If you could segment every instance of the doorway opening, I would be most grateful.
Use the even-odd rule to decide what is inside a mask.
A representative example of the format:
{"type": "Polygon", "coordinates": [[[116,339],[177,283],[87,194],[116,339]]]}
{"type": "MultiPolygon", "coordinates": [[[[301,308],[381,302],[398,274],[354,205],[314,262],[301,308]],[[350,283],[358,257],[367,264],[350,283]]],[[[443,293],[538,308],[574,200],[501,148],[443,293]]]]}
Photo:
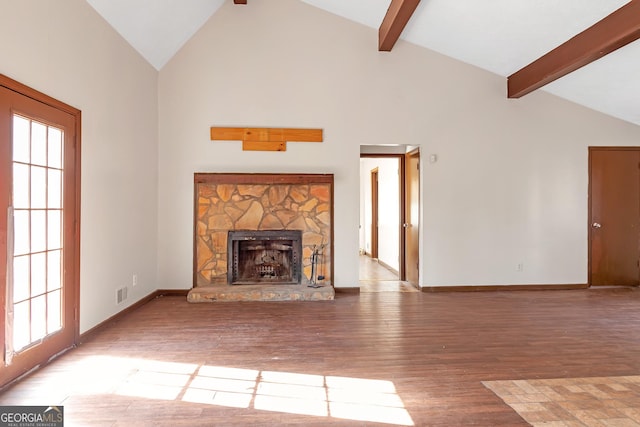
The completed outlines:
{"type": "MultiPolygon", "coordinates": [[[[417,241],[407,235],[413,231],[418,235],[417,214],[413,225],[407,223],[407,198],[407,179],[405,166],[409,149],[405,146],[384,147],[370,146],[362,146],[360,158],[360,214],[359,237],[359,270],[360,292],[403,291],[418,291],[417,273],[409,272],[409,277],[415,277],[415,281],[407,281],[407,254],[414,255],[418,252],[417,241]],[[415,248],[407,248],[407,241],[415,244],[415,248]]],[[[417,191],[414,195],[410,189],[409,195],[417,196],[417,191]]],[[[414,269],[417,271],[417,257],[414,269]]]]}

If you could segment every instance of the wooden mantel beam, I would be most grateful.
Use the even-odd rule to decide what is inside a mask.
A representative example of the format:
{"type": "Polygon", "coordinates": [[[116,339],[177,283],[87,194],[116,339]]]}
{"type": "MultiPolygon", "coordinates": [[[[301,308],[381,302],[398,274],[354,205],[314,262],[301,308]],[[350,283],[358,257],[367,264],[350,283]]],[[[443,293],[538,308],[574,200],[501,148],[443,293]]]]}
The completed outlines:
{"type": "Polygon", "coordinates": [[[243,151],[286,151],[286,142],[323,142],[323,129],[317,129],[279,128],[245,128],[223,127],[211,127],[210,132],[211,140],[221,140],[225,141],[236,140],[242,140],[243,151]]]}
{"type": "Polygon", "coordinates": [[[640,0],[631,0],[631,1],[595,24],[515,73],[508,77],[507,83],[508,89],[508,98],[519,98],[594,61],[640,38],[640,0]]]}
{"type": "Polygon", "coordinates": [[[379,28],[379,51],[391,51],[403,30],[420,2],[420,0],[392,0],[385,16],[379,28]]]}

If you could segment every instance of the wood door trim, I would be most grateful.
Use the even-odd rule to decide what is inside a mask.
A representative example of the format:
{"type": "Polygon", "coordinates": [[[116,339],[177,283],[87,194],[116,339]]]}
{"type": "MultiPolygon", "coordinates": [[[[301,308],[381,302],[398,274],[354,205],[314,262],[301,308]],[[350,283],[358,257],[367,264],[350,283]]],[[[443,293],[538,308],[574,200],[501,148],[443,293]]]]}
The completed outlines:
{"type": "Polygon", "coordinates": [[[0,74],[0,85],[8,89],[42,103],[75,116],[80,116],[81,112],[80,110],[30,87],[23,84],[4,75],[0,74]]]}
{"type": "Polygon", "coordinates": [[[406,179],[405,168],[405,153],[382,153],[378,154],[374,153],[361,153],[359,158],[396,158],[399,162],[399,172],[400,176],[399,183],[399,227],[398,231],[399,235],[399,280],[406,280],[406,272],[405,259],[406,255],[405,246],[406,239],[405,234],[403,231],[403,225],[406,220],[406,202],[405,183],[406,179]]]}
{"type": "Polygon", "coordinates": [[[636,146],[588,146],[589,152],[594,151],[640,151],[640,147],[636,146]]]}
{"type": "MultiPolygon", "coordinates": [[[[420,177],[421,173],[420,171],[421,155],[420,146],[403,155],[405,166],[403,170],[403,185],[405,194],[405,198],[403,200],[403,208],[405,212],[405,218],[402,223],[407,221],[409,207],[406,205],[409,197],[406,190],[408,182],[408,169],[407,158],[413,157],[417,157],[418,165],[418,220],[418,238],[419,240],[421,222],[419,216],[421,211],[420,184],[420,177]]],[[[417,250],[418,250],[416,262],[417,262],[417,274],[415,286],[419,286],[421,271],[419,261],[421,248],[418,240],[417,245],[417,250]]],[[[402,280],[407,280],[406,263],[406,258],[404,265],[403,263],[404,273],[402,280]]],[[[406,233],[409,232],[405,229],[402,234],[406,239],[406,233]]],[[[406,249],[406,240],[404,246],[406,249]]]]}
{"type": "Polygon", "coordinates": [[[376,259],[379,257],[378,250],[378,243],[379,204],[378,186],[379,172],[377,167],[370,171],[371,197],[371,258],[376,259]]]}
{"type": "MultiPolygon", "coordinates": [[[[73,192],[65,195],[65,202],[72,201],[71,206],[66,211],[73,216],[73,226],[71,230],[64,230],[64,239],[70,243],[65,246],[65,256],[68,257],[69,263],[65,270],[65,292],[71,293],[70,299],[72,306],[67,308],[71,320],[64,324],[71,336],[71,345],[78,344],[80,333],[79,310],[80,306],[80,243],[81,183],[81,111],[78,109],[5,76],[0,73],[0,86],[14,93],[39,103],[68,115],[73,123],[72,133],[74,131],[72,146],[64,148],[69,152],[64,155],[72,158],[69,164],[65,163],[65,173],[72,181],[75,188],[73,192]]],[[[24,360],[35,366],[46,363],[53,355],[37,352],[32,354],[24,355],[24,360]]],[[[5,316],[7,301],[3,294],[0,299],[2,305],[0,309],[1,315],[5,316]]],[[[3,382],[8,379],[7,375],[12,376],[14,371],[7,371],[0,376],[3,382]]],[[[1,333],[4,341],[4,332],[1,333]]]]}

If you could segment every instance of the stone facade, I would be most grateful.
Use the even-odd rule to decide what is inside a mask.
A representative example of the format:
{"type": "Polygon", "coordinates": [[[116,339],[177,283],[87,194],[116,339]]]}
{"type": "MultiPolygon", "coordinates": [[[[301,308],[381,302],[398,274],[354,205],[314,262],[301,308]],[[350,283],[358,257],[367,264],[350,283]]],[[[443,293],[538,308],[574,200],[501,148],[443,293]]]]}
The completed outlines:
{"type": "Polygon", "coordinates": [[[335,299],[335,289],[331,286],[324,286],[317,288],[311,288],[306,286],[278,285],[262,285],[216,286],[199,286],[192,289],[189,293],[187,298],[189,302],[194,303],[226,302],[243,301],[329,301],[335,299]]]}
{"type": "Polygon", "coordinates": [[[332,202],[332,175],[323,175],[196,174],[195,181],[196,212],[195,233],[194,286],[227,285],[227,238],[229,230],[302,230],[303,284],[309,284],[311,279],[311,258],[314,248],[322,248],[317,267],[317,275],[323,275],[324,279],[319,284],[332,284],[332,202]]]}

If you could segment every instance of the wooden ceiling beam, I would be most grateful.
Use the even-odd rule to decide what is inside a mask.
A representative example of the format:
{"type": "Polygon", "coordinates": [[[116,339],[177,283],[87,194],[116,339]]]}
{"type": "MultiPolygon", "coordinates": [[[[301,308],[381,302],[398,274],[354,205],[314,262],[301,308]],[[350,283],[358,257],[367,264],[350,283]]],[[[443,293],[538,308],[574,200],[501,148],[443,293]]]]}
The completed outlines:
{"type": "Polygon", "coordinates": [[[245,5],[247,4],[247,0],[234,0],[234,4],[240,4],[245,5]]]}
{"type": "Polygon", "coordinates": [[[588,64],[640,38],[640,0],[631,0],[631,1],[590,27],[520,70],[507,78],[508,98],[519,98],[588,64]]]}
{"type": "Polygon", "coordinates": [[[392,0],[385,16],[379,28],[379,51],[391,51],[421,0],[392,0]]]}

